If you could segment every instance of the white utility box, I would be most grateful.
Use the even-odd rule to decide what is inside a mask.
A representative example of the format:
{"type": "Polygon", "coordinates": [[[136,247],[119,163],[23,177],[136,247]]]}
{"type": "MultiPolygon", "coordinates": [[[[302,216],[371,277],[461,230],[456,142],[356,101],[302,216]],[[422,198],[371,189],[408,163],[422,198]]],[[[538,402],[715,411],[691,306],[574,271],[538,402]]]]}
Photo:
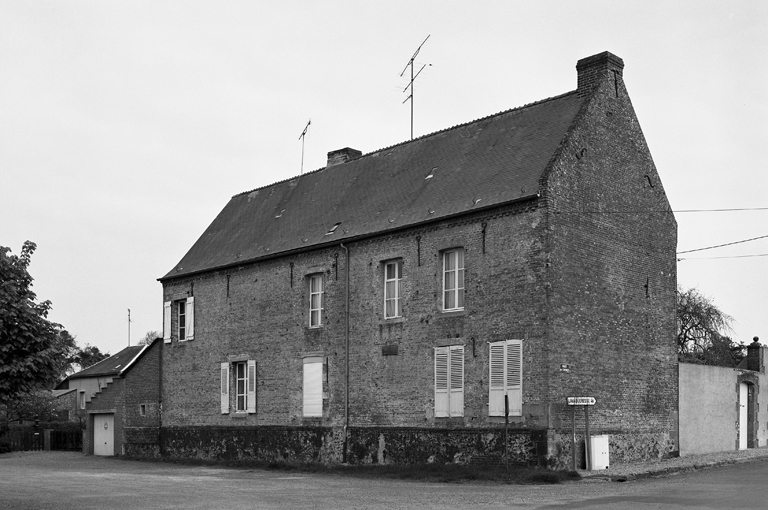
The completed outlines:
{"type": "Polygon", "coordinates": [[[606,470],[609,466],[609,435],[598,435],[590,437],[590,444],[591,470],[595,471],[598,470],[606,470]]]}

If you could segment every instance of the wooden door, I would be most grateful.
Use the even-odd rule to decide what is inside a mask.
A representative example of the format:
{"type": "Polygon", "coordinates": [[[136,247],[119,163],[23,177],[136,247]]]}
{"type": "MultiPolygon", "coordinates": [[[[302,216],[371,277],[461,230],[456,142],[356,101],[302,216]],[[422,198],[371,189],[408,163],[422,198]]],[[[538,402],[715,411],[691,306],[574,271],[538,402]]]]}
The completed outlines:
{"type": "Polygon", "coordinates": [[[94,455],[107,456],[114,456],[114,414],[94,414],[94,455]]]}

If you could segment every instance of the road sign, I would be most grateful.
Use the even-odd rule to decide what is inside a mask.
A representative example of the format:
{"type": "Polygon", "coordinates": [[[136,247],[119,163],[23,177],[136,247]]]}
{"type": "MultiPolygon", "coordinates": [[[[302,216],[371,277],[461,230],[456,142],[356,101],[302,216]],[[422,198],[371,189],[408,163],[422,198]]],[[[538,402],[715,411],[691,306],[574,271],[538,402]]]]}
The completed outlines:
{"type": "Polygon", "coordinates": [[[595,397],[567,397],[567,404],[570,406],[574,406],[578,405],[582,406],[585,405],[595,405],[596,401],[595,397]]]}

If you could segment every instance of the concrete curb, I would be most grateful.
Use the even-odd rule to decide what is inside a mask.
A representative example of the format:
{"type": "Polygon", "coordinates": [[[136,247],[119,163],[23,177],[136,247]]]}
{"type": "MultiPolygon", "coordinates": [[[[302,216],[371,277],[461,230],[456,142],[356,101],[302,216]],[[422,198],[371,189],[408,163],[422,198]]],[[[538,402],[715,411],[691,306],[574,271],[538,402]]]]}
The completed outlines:
{"type": "Polygon", "coordinates": [[[596,480],[600,480],[608,482],[623,482],[663,476],[669,476],[702,470],[728,465],[746,463],[767,459],[763,456],[757,456],[755,457],[733,458],[709,461],[690,464],[655,468],[651,468],[645,471],[641,469],[637,472],[622,474],[609,475],[605,474],[582,474],[582,481],[596,480]]]}

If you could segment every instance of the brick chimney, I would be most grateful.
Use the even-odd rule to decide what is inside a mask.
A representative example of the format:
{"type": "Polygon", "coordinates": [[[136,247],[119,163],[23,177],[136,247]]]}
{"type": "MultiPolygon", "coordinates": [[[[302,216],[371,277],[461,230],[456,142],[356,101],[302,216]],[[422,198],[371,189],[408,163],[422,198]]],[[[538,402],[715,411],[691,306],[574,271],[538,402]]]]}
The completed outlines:
{"type": "Polygon", "coordinates": [[[362,152],[348,147],[333,151],[327,153],[327,164],[326,168],[347,162],[358,158],[362,156],[362,152]]]}
{"type": "Polygon", "coordinates": [[[763,365],[762,354],[762,349],[757,336],[753,337],[753,343],[747,347],[747,369],[753,371],[760,372],[763,365]]]}
{"type": "Polygon", "coordinates": [[[615,80],[622,77],[624,64],[622,59],[608,51],[584,58],[578,61],[576,66],[578,78],[577,83],[577,90],[581,96],[591,91],[593,87],[602,81],[608,79],[615,83],[615,80]]]}

